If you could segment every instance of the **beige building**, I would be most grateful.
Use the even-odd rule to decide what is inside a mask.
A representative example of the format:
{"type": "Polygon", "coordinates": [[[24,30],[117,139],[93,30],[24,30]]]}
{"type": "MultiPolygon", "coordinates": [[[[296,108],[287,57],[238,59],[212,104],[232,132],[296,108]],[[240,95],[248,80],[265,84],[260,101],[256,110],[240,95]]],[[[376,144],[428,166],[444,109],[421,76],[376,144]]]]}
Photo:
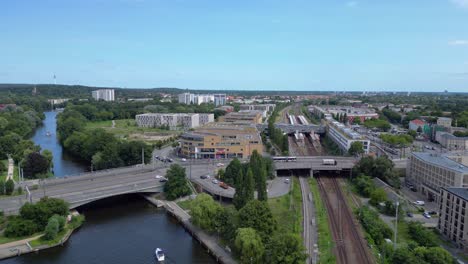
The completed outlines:
{"type": "Polygon", "coordinates": [[[446,154],[438,154],[423,152],[413,152],[408,160],[406,176],[407,174],[407,181],[415,186],[417,190],[425,195],[429,201],[439,201],[441,188],[456,187],[468,187],[468,167],[459,162],[463,160],[463,155],[450,153],[446,154]]]}
{"type": "Polygon", "coordinates": [[[436,133],[435,140],[440,143],[443,147],[448,149],[449,150],[468,150],[468,137],[457,137],[447,132],[441,131],[436,131],[436,133]]]}
{"type": "Polygon", "coordinates": [[[452,120],[451,118],[443,117],[439,117],[437,120],[437,125],[442,126],[447,128],[451,128],[452,127],[451,123],[452,125],[452,120]]]}
{"type": "Polygon", "coordinates": [[[194,131],[187,132],[181,135],[179,139],[180,147],[180,154],[185,157],[190,158],[200,159],[231,158],[235,157],[242,158],[248,158],[255,149],[260,153],[262,153],[263,147],[260,135],[255,126],[234,125],[230,123],[212,123],[204,127],[199,128],[194,131]]]}
{"type": "Polygon", "coordinates": [[[241,112],[232,112],[218,118],[220,122],[225,122],[241,124],[261,124],[262,122],[262,111],[243,111],[241,112]]]}
{"type": "Polygon", "coordinates": [[[467,215],[468,193],[468,188],[441,188],[439,205],[440,215],[437,226],[440,233],[449,240],[453,242],[466,253],[468,251],[468,247],[466,239],[468,238],[468,228],[464,228],[467,224],[468,219],[467,215]]]}

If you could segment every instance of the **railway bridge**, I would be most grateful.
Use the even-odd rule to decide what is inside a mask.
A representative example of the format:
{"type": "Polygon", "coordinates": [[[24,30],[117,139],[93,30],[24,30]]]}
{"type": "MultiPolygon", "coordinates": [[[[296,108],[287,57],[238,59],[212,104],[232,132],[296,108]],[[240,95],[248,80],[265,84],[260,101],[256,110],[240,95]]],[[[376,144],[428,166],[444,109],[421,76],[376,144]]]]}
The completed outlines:
{"type": "Polygon", "coordinates": [[[350,172],[358,160],[358,159],[353,157],[331,156],[299,156],[297,157],[274,157],[274,162],[276,174],[279,176],[297,174],[295,173],[299,172],[299,174],[313,176],[317,172],[323,171],[350,172]],[[334,163],[328,163],[323,161],[325,160],[332,160],[337,161],[334,163]]]}

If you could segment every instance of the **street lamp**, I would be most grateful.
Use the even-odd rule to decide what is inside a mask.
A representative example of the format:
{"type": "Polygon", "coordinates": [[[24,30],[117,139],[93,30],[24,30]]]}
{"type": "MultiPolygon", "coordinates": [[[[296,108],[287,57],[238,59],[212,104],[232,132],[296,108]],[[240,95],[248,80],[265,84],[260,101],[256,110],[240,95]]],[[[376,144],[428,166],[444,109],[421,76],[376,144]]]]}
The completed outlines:
{"type": "Polygon", "coordinates": [[[395,222],[394,239],[394,249],[396,249],[397,238],[397,234],[398,218],[398,212],[399,202],[398,197],[396,203],[395,220],[396,218],[395,222]]]}

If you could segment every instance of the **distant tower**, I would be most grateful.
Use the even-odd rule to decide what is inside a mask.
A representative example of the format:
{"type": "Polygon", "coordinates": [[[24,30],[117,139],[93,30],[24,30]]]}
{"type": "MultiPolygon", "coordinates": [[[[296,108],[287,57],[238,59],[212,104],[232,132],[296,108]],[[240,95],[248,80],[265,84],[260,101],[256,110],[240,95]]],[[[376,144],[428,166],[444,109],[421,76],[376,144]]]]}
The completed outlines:
{"type": "Polygon", "coordinates": [[[411,92],[408,92],[407,94],[408,98],[411,94],[411,92]]]}
{"type": "Polygon", "coordinates": [[[56,76],[55,73],[53,77],[54,81],[54,85],[57,85],[56,80],[56,76]]]}
{"type": "Polygon", "coordinates": [[[35,85],[32,91],[32,95],[35,96],[37,93],[37,89],[35,85]]]}

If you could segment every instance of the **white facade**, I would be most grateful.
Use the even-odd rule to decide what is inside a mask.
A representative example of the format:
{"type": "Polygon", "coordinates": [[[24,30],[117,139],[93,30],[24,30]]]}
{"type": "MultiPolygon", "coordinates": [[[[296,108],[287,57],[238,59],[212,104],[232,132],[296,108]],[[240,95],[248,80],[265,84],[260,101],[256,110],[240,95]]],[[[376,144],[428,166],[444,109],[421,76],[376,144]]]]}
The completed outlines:
{"type": "Polygon", "coordinates": [[[189,114],[181,113],[169,113],[167,114],[153,113],[144,114],[136,115],[135,119],[139,127],[159,127],[168,126],[172,130],[179,128],[189,129],[198,127],[207,123],[214,121],[214,114],[203,114],[187,113],[189,114]]]}
{"type": "Polygon", "coordinates": [[[214,94],[214,102],[215,106],[221,106],[226,104],[226,94],[214,94]]]}
{"type": "Polygon", "coordinates": [[[332,140],[344,151],[348,151],[352,143],[356,141],[362,142],[363,146],[364,153],[367,154],[369,153],[370,145],[370,141],[365,139],[358,133],[340,123],[336,121],[332,121],[328,123],[328,133],[332,140]]]}
{"type": "Polygon", "coordinates": [[[452,120],[451,118],[443,117],[439,117],[437,120],[437,125],[442,126],[447,128],[451,128],[452,120]]]}
{"type": "Polygon", "coordinates": [[[114,101],[115,99],[114,93],[114,89],[101,89],[93,91],[92,92],[92,96],[95,100],[114,101]]]}

